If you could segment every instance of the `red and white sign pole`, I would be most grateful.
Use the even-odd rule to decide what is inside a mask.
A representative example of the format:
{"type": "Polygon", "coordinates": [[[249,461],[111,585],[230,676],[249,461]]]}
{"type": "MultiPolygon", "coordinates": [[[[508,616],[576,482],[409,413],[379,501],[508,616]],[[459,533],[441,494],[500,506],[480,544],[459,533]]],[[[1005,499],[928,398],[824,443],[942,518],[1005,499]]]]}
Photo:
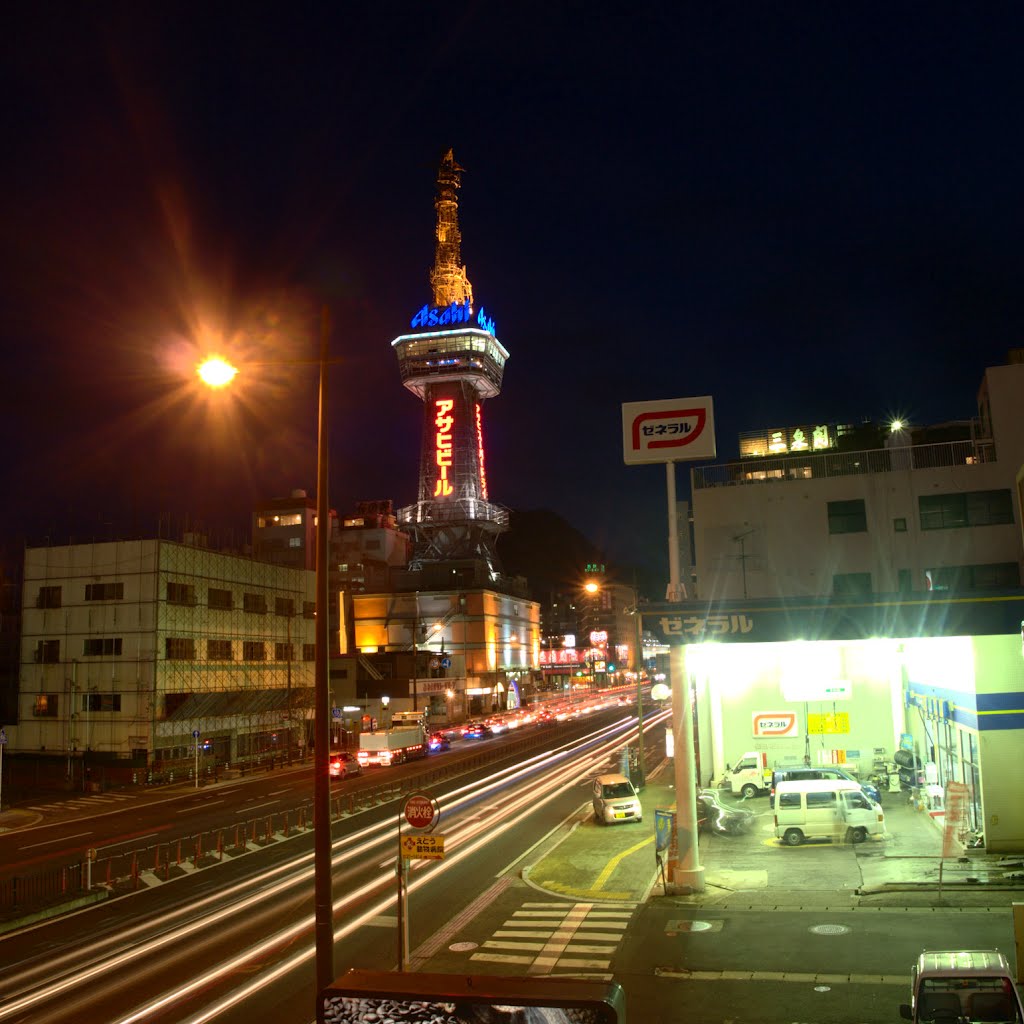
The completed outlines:
{"type": "MultiPolygon", "coordinates": [[[[622,404],[622,421],[624,460],[627,465],[664,463],[666,468],[669,553],[669,583],[667,597],[668,601],[682,601],[687,596],[680,577],[678,523],[675,472],[676,461],[714,460],[716,453],[712,397],[703,397],[622,404]]],[[[704,873],[699,861],[696,798],[699,781],[696,777],[690,680],[686,668],[686,646],[671,648],[671,671],[673,703],[674,780],[677,799],[676,830],[677,852],[670,857],[667,891],[674,894],[702,893],[705,888],[704,873]]]]}
{"type": "Polygon", "coordinates": [[[431,832],[441,817],[438,802],[427,792],[416,792],[409,795],[404,804],[402,814],[398,820],[397,878],[398,886],[397,920],[398,928],[398,971],[403,972],[409,960],[410,949],[409,932],[408,894],[409,860],[402,852],[402,818],[413,828],[431,832]]]}
{"type": "Polygon", "coordinates": [[[686,593],[680,577],[675,465],[679,461],[709,460],[716,458],[716,449],[712,397],[704,396],[662,401],[626,403],[622,407],[622,422],[624,462],[628,465],[664,463],[666,471],[669,553],[669,584],[667,598],[671,602],[685,599],[686,593]]]}

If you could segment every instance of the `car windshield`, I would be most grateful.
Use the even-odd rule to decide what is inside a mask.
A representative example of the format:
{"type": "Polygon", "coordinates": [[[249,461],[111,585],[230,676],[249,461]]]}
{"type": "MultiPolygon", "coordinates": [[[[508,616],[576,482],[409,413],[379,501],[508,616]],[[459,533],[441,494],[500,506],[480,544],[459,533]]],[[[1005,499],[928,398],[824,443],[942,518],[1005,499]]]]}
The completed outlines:
{"type": "Polygon", "coordinates": [[[1019,1024],[1020,1020],[1016,1001],[1006,988],[1004,979],[975,977],[944,977],[940,979],[924,979],[921,989],[918,1016],[921,1021],[951,1022],[965,1019],[972,1022],[1002,1022],[1006,1024],[1019,1024]]]}
{"type": "Polygon", "coordinates": [[[607,784],[603,786],[603,796],[608,799],[631,797],[635,795],[633,788],[628,782],[621,782],[619,783],[607,784]]]}

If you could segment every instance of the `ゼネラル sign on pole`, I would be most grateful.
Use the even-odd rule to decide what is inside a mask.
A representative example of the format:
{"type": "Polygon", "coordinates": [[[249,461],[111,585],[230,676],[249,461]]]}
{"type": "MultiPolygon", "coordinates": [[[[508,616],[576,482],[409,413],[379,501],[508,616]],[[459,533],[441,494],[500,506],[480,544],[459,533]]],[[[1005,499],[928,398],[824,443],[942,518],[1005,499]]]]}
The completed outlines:
{"type": "Polygon", "coordinates": [[[711,459],[716,457],[712,396],[622,404],[623,449],[625,464],[638,464],[711,459]]]}

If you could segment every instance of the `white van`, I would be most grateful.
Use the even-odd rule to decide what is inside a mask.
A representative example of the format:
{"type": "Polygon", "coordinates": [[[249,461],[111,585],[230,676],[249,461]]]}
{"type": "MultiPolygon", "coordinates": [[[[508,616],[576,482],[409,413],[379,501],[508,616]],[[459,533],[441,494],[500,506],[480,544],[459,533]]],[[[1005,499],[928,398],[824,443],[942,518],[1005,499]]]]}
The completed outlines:
{"type": "Polygon", "coordinates": [[[776,837],[791,846],[800,845],[806,839],[826,839],[840,841],[862,842],[870,835],[884,833],[884,815],[880,806],[869,800],[856,782],[836,779],[779,782],[776,788],[773,806],[776,837]]]}

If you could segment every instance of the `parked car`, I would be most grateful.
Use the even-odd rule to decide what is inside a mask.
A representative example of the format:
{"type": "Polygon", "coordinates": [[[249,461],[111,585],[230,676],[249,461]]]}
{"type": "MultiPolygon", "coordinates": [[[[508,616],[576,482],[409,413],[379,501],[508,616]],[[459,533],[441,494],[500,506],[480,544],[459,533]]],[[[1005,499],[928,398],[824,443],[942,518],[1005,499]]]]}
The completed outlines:
{"type": "Polygon", "coordinates": [[[642,809],[638,794],[630,780],[621,774],[607,774],[596,777],[593,784],[592,801],[596,821],[600,824],[607,824],[623,821],[642,821],[642,809]]]}
{"type": "Polygon", "coordinates": [[[862,781],[838,766],[825,765],[816,767],[803,765],[782,765],[775,768],[772,773],[770,796],[774,799],[775,789],[781,781],[805,781],[831,779],[855,782],[873,803],[881,805],[881,795],[877,787],[871,783],[862,781]]]}
{"type": "Polygon", "coordinates": [[[361,774],[361,767],[356,757],[347,750],[331,756],[329,767],[329,773],[331,777],[343,779],[361,774]]]}
{"type": "Polygon", "coordinates": [[[428,742],[428,747],[431,752],[446,751],[450,749],[450,740],[441,732],[430,735],[428,742]]]}
{"type": "Polygon", "coordinates": [[[869,800],[856,782],[842,779],[821,779],[801,781],[782,781],[776,787],[773,806],[776,837],[789,846],[798,846],[808,839],[824,839],[840,841],[863,842],[871,835],[884,835],[884,815],[880,806],[869,800]]]}
{"type": "Polygon", "coordinates": [[[723,835],[738,835],[748,832],[753,825],[755,814],[746,808],[725,805],[716,791],[707,789],[698,791],[697,799],[699,826],[702,830],[723,835]]]}
{"type": "Polygon", "coordinates": [[[925,951],[920,955],[911,972],[911,1002],[899,1006],[901,1017],[915,1023],[954,1024],[958,1021],[1004,1022],[1014,1024],[1024,1020],[1024,1011],[1007,958],[999,950],[960,950],[956,951],[925,951]]]}

